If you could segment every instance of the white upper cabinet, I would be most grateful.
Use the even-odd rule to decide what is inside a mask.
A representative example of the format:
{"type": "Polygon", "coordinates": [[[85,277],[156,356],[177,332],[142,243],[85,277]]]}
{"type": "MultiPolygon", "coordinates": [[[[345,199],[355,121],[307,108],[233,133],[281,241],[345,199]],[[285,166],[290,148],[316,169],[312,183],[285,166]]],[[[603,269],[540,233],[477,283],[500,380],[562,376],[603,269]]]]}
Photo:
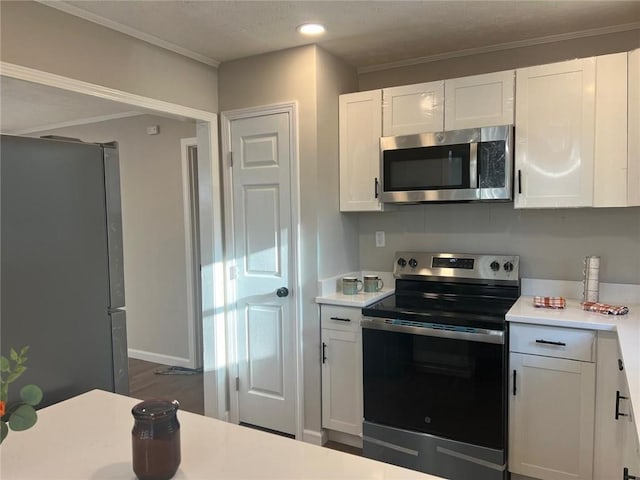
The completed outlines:
{"type": "Polygon", "coordinates": [[[596,57],[595,142],[595,169],[593,207],[624,207],[628,205],[628,166],[627,115],[628,95],[627,52],[596,57]]]}
{"type": "Polygon", "coordinates": [[[381,112],[382,90],[375,90],[341,95],[339,99],[339,126],[340,158],[339,162],[340,186],[340,210],[344,212],[353,211],[383,211],[383,205],[378,198],[380,159],[380,142],[382,121],[381,112]]]}
{"type": "Polygon", "coordinates": [[[515,208],[573,207],[593,205],[594,145],[596,60],[588,58],[521,69],[516,70],[516,88],[515,203],[515,208]]]}
{"type": "Polygon", "coordinates": [[[383,136],[403,135],[430,132],[442,131],[444,126],[444,81],[439,81],[383,89],[383,101],[382,105],[383,117],[383,136]]]}
{"type": "Polygon", "coordinates": [[[515,71],[506,71],[466,77],[449,80],[445,80],[445,130],[452,130],[514,124],[514,93],[515,71]]]}
{"type": "Polygon", "coordinates": [[[640,205],[640,48],[628,53],[628,199],[629,205],[637,206],[640,205]]]}

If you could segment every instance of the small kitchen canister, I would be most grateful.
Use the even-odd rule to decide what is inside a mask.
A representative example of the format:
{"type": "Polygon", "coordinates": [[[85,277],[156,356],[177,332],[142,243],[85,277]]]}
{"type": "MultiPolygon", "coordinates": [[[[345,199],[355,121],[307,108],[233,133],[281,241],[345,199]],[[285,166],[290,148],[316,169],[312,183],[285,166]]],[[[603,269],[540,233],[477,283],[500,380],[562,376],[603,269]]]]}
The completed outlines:
{"type": "Polygon", "coordinates": [[[342,290],[343,294],[348,295],[354,295],[360,292],[363,288],[363,282],[356,277],[352,277],[348,276],[342,278],[342,290]]]}
{"type": "Polygon", "coordinates": [[[364,275],[363,279],[364,288],[364,292],[372,293],[373,292],[379,292],[383,288],[384,284],[383,280],[376,275],[364,275]]]}
{"type": "Polygon", "coordinates": [[[177,411],[180,405],[176,400],[172,401],[155,399],[143,401],[134,406],[132,412],[134,419],[134,425],[132,431],[132,447],[133,469],[139,480],[169,480],[174,476],[181,462],[180,435],[180,425],[177,418],[177,411]]]}

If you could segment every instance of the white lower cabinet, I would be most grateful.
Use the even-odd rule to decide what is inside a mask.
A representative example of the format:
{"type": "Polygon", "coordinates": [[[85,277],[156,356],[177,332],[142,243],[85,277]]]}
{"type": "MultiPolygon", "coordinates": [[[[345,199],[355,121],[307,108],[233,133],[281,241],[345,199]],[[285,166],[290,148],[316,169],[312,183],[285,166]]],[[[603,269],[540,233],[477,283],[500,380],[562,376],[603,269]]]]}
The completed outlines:
{"type": "Polygon", "coordinates": [[[322,424],[323,428],[356,436],[362,436],[363,402],[362,373],[362,339],[360,323],[361,313],[360,308],[321,305],[322,376],[322,424]]]}
{"type": "Polygon", "coordinates": [[[618,345],[617,335],[613,332],[598,332],[598,352],[597,375],[595,444],[594,459],[594,480],[622,480],[624,476],[624,469],[627,468],[629,475],[640,477],[640,455],[638,451],[638,443],[624,367],[618,345]]]}
{"type": "MultiPolygon", "coordinates": [[[[509,417],[509,472],[544,480],[594,480],[593,470],[596,370],[594,362],[558,357],[565,356],[570,357],[583,348],[575,349],[570,340],[572,329],[547,328],[543,335],[539,329],[519,329],[518,325],[511,328],[512,344],[539,346],[547,349],[543,354],[556,356],[546,356],[528,353],[510,352],[509,417]]],[[[582,336],[577,343],[593,342],[593,336],[582,336]]],[[[585,330],[574,330],[579,335],[585,330]]]]}

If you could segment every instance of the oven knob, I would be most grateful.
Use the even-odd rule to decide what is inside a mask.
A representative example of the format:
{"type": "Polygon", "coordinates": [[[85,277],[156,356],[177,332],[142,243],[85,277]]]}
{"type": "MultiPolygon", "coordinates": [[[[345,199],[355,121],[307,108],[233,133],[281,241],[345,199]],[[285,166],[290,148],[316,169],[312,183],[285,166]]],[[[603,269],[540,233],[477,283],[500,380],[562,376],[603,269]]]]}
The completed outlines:
{"type": "Polygon", "coordinates": [[[408,263],[410,267],[415,268],[418,264],[417,260],[416,260],[413,258],[411,258],[408,263]]]}
{"type": "Polygon", "coordinates": [[[514,271],[513,270],[514,266],[513,265],[511,262],[505,262],[503,266],[504,270],[508,272],[514,271]]]}
{"type": "Polygon", "coordinates": [[[494,271],[494,272],[499,270],[500,268],[500,264],[496,261],[492,261],[490,265],[491,270],[494,271]]]}
{"type": "Polygon", "coordinates": [[[407,262],[404,258],[399,258],[397,262],[398,265],[403,268],[404,267],[406,266],[407,262]]]}

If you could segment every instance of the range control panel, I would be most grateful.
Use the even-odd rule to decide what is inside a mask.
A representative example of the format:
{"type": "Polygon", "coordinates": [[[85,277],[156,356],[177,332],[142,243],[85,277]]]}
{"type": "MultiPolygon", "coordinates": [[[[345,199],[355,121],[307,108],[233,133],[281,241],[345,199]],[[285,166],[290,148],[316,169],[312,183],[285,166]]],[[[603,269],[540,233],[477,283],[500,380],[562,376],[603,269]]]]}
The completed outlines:
{"type": "Polygon", "coordinates": [[[444,278],[448,277],[485,280],[519,281],[519,256],[462,254],[446,253],[406,252],[396,252],[394,264],[394,277],[399,278],[436,277],[444,278]]]}

